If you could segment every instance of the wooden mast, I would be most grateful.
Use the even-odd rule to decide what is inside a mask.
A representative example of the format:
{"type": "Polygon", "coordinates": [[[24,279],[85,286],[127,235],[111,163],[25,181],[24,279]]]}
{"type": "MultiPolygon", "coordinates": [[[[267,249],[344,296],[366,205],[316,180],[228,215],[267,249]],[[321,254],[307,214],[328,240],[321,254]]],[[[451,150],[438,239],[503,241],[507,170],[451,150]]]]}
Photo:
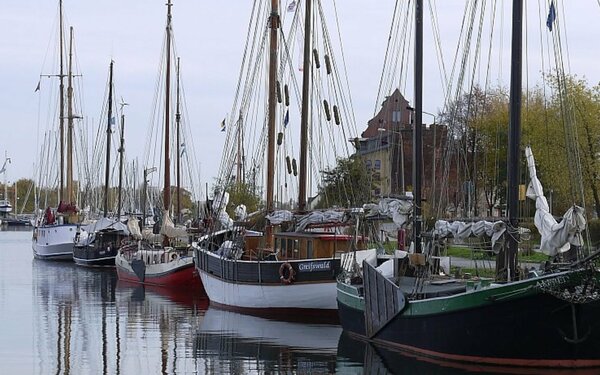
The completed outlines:
{"type": "Polygon", "coordinates": [[[413,128],[413,168],[412,172],[413,182],[413,240],[415,253],[421,253],[421,233],[422,215],[421,211],[422,191],[422,171],[423,167],[422,156],[422,103],[423,59],[423,0],[415,0],[415,66],[415,80],[414,84],[415,96],[415,106],[413,128]]]}
{"type": "Polygon", "coordinates": [[[168,10],[167,16],[166,37],[166,69],[165,92],[165,106],[164,153],[164,178],[163,201],[163,207],[166,215],[168,214],[170,207],[170,162],[169,135],[170,129],[169,124],[170,110],[170,58],[171,36],[171,9],[172,5],[171,0],[168,0],[167,6],[168,10]]]}
{"type": "Polygon", "coordinates": [[[59,130],[60,134],[59,138],[60,142],[60,178],[58,196],[58,202],[60,202],[64,196],[64,161],[65,157],[64,142],[65,144],[64,135],[65,130],[64,127],[64,63],[64,40],[62,0],[59,0],[59,57],[60,63],[59,78],[60,82],[59,89],[59,130]]]}
{"type": "Polygon", "coordinates": [[[307,205],[307,163],[308,157],[307,153],[308,137],[309,96],[310,90],[311,60],[311,45],[310,41],[311,36],[312,16],[312,0],[305,0],[305,19],[303,73],[302,98],[301,121],[300,155],[299,178],[299,189],[298,210],[302,212],[306,211],[307,205]]]}
{"type": "MultiPolygon", "coordinates": [[[[117,220],[120,220],[121,215],[122,203],[122,186],[123,174],[124,152],[125,151],[124,144],[124,131],[125,117],[123,112],[123,108],[127,103],[121,103],[121,123],[120,142],[120,146],[118,150],[119,154],[119,178],[118,187],[117,216],[117,220]]],[[[135,186],[135,180],[133,186],[135,186]]],[[[135,172],[133,175],[135,176],[135,172]]]]}
{"type": "Polygon", "coordinates": [[[67,192],[67,203],[72,204],[75,202],[73,185],[73,123],[74,118],[73,109],[73,94],[72,77],[73,79],[72,68],[73,30],[73,27],[70,27],[69,59],[68,66],[68,86],[67,90],[68,112],[68,121],[67,144],[67,174],[66,178],[67,192]]]}
{"type": "Polygon", "coordinates": [[[177,79],[176,102],[176,113],[175,117],[176,121],[176,149],[177,153],[176,162],[176,185],[177,189],[176,196],[176,215],[174,215],[177,223],[181,223],[181,195],[180,191],[181,187],[180,175],[181,161],[181,152],[180,147],[181,143],[180,138],[180,120],[181,116],[180,111],[180,60],[178,56],[176,69],[177,79]]]}
{"type": "Polygon", "coordinates": [[[103,208],[104,212],[103,217],[108,217],[108,201],[109,191],[110,169],[110,159],[111,137],[112,114],[113,80],[113,61],[110,62],[109,77],[109,84],[108,107],[108,115],[106,133],[106,150],[105,173],[104,200],[103,208]]]}
{"type": "MultiPolygon", "coordinates": [[[[270,43],[268,97],[268,128],[267,173],[266,206],[266,211],[268,215],[273,211],[274,207],[273,201],[274,191],[275,159],[275,144],[276,96],[277,74],[278,48],[278,29],[280,24],[279,11],[279,0],[271,0],[270,31],[270,43]]],[[[272,247],[272,227],[267,224],[265,232],[265,247],[269,248],[272,247]]]]}
{"type": "Polygon", "coordinates": [[[508,250],[506,254],[507,281],[515,280],[519,277],[516,273],[517,268],[518,234],[516,230],[518,227],[518,196],[520,169],[519,166],[521,115],[521,98],[522,94],[521,90],[522,80],[522,24],[523,0],[513,0],[512,27],[511,66],[510,97],[510,110],[508,160],[508,198],[508,217],[509,223],[508,250]]]}

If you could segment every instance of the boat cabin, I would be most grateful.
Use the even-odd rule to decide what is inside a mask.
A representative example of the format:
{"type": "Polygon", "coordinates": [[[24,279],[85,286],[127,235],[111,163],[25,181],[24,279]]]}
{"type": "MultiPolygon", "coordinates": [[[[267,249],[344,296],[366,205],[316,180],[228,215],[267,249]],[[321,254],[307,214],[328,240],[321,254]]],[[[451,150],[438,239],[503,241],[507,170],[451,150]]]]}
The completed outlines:
{"type": "MultiPolygon", "coordinates": [[[[355,239],[353,235],[334,233],[336,232],[282,232],[274,234],[274,248],[277,253],[279,259],[283,260],[302,259],[331,258],[351,250],[352,248],[352,243],[355,239]]],[[[365,239],[359,236],[356,248],[361,249],[365,248],[365,239]]]]}

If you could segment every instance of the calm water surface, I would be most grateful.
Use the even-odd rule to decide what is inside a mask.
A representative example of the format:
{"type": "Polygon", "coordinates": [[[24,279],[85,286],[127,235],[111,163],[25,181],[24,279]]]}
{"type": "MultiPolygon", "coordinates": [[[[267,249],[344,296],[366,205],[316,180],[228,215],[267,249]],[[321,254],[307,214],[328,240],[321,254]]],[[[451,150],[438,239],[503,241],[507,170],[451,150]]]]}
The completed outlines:
{"type": "Polygon", "coordinates": [[[13,231],[0,229],[0,374],[196,374],[297,373],[386,374],[390,373],[451,374],[465,373],[461,370],[437,366],[387,352],[353,340],[343,334],[340,325],[283,322],[225,311],[210,307],[207,299],[182,292],[119,283],[114,269],[91,270],[79,267],[74,264],[33,260],[30,241],[32,231],[13,231]]]}

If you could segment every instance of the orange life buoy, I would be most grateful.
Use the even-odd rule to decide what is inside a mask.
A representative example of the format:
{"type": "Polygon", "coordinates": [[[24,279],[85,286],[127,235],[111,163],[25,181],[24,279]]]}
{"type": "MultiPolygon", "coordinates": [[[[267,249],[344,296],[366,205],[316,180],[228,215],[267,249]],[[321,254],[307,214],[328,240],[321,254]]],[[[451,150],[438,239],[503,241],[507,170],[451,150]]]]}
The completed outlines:
{"type": "Polygon", "coordinates": [[[294,280],[295,271],[293,269],[290,263],[286,262],[280,266],[279,271],[280,279],[282,283],[287,284],[291,284],[294,280]]]}

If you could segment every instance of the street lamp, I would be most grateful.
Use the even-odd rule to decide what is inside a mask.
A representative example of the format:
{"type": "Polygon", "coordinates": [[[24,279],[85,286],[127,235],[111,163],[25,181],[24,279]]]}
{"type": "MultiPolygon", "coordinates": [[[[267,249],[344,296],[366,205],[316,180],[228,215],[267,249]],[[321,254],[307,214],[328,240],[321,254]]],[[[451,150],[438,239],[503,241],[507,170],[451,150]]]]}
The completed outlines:
{"type": "Polygon", "coordinates": [[[143,189],[142,210],[142,222],[141,226],[142,230],[145,224],[146,211],[147,191],[147,181],[148,183],[147,177],[150,173],[154,172],[158,169],[156,167],[152,167],[150,168],[144,169],[143,174],[143,189]]]}
{"type": "Polygon", "coordinates": [[[381,133],[386,131],[394,134],[398,134],[399,138],[400,152],[399,150],[400,156],[400,162],[399,185],[401,189],[400,195],[404,195],[405,194],[405,190],[404,169],[404,158],[403,139],[402,130],[396,131],[391,130],[383,128],[378,128],[378,131],[381,133]]]}

